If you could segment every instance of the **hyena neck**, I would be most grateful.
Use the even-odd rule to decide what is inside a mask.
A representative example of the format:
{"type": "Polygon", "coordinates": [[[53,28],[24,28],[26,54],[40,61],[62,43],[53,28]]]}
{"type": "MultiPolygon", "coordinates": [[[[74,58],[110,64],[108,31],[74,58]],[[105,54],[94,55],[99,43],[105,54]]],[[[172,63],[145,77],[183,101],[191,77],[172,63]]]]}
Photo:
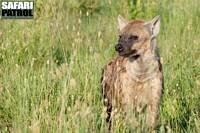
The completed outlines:
{"type": "Polygon", "coordinates": [[[151,48],[146,51],[146,52],[141,55],[136,59],[135,60],[129,59],[126,66],[128,73],[130,73],[130,77],[131,76],[137,80],[144,81],[145,81],[154,77],[157,72],[159,67],[158,63],[159,57],[156,53],[157,48],[156,45],[156,40],[152,40],[151,44],[151,48]]]}

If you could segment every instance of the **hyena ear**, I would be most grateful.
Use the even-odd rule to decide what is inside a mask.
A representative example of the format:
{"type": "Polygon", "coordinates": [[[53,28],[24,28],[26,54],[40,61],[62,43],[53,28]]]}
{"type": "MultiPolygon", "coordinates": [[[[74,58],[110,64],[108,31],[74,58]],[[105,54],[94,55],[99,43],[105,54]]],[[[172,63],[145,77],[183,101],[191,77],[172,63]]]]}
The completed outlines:
{"type": "Polygon", "coordinates": [[[119,30],[122,30],[128,23],[128,21],[121,16],[119,14],[118,18],[118,22],[119,30]]]}
{"type": "Polygon", "coordinates": [[[145,25],[148,29],[150,31],[151,37],[152,38],[156,37],[158,34],[160,30],[160,16],[158,16],[154,17],[151,21],[145,23],[145,25]]]}

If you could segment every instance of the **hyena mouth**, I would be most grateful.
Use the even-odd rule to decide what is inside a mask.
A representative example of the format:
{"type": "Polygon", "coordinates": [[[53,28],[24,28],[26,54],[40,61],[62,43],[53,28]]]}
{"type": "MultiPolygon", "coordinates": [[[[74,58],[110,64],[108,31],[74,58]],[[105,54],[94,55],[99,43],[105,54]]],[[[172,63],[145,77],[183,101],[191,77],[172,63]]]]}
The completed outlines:
{"type": "Polygon", "coordinates": [[[137,51],[138,50],[133,49],[135,50],[131,50],[130,54],[131,53],[130,55],[136,55],[137,51]]]}
{"type": "Polygon", "coordinates": [[[128,52],[119,52],[119,55],[125,57],[136,56],[137,54],[137,50],[131,50],[128,52]]]}

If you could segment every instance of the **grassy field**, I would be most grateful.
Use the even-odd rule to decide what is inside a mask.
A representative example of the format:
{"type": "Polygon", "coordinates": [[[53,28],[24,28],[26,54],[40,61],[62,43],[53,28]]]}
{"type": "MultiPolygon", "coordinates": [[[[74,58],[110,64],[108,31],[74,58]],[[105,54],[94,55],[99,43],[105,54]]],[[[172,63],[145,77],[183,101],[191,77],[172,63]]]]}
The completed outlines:
{"type": "MultiPolygon", "coordinates": [[[[158,42],[162,61],[164,68],[165,85],[160,114],[160,126],[157,132],[190,133],[200,132],[200,7],[200,0],[139,0],[131,4],[130,0],[42,0],[36,0],[35,20],[0,20],[0,132],[11,132],[15,133],[28,132],[44,132],[48,133],[53,132],[68,132],[72,133],[105,132],[107,128],[105,120],[105,114],[101,95],[100,84],[101,70],[107,61],[117,54],[113,49],[117,41],[118,34],[117,23],[117,16],[120,14],[128,19],[137,18],[149,20],[157,15],[161,15],[161,31],[158,37],[158,42]]],[[[114,122],[114,132],[141,132],[133,126],[124,124],[120,119],[116,118],[114,122]]],[[[138,128],[146,128],[144,124],[138,128]]]]}

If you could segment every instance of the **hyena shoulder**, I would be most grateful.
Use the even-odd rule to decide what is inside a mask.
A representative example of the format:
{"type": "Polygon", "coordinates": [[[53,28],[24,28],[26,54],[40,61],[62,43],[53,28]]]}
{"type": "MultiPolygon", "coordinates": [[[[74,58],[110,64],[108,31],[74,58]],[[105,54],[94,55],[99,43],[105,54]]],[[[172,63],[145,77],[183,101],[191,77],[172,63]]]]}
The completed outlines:
{"type": "MultiPolygon", "coordinates": [[[[123,64],[118,64],[122,62],[122,58],[118,57],[116,58],[115,58],[109,61],[104,67],[102,71],[102,77],[101,79],[102,89],[110,89],[112,87],[112,83],[115,79],[117,75],[116,70],[120,69],[120,66],[123,64]],[[109,87],[108,85],[109,83],[109,87]]],[[[106,90],[104,90],[102,90],[104,91],[106,90]]]]}
{"type": "Polygon", "coordinates": [[[109,61],[105,66],[102,71],[101,84],[101,86],[102,92],[104,96],[104,101],[106,98],[106,102],[107,100],[111,100],[112,94],[113,92],[114,94],[115,84],[115,83],[117,79],[118,78],[120,73],[124,73],[126,71],[125,66],[125,64],[124,66],[126,60],[122,57],[119,56],[109,61]]]}

